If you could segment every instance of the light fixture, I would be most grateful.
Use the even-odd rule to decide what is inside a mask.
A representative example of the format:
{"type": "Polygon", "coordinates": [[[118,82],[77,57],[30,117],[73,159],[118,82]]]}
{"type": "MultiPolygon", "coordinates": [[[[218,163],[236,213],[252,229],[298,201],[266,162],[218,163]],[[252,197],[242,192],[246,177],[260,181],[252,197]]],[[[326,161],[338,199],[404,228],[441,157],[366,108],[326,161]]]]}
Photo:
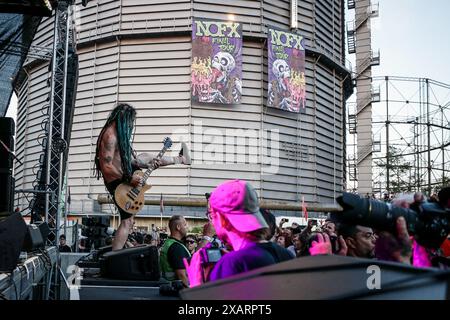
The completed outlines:
{"type": "Polygon", "coordinates": [[[48,10],[52,11],[53,9],[52,5],[49,0],[43,0],[45,6],[48,10]]]}

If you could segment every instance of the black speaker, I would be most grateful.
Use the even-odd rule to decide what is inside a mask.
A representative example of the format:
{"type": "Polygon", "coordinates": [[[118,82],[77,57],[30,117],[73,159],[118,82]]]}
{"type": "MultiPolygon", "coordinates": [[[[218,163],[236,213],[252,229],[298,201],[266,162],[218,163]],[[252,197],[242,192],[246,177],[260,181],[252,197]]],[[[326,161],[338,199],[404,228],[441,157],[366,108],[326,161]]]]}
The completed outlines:
{"type": "Polygon", "coordinates": [[[143,245],[138,247],[133,247],[106,253],[100,260],[100,269],[102,277],[114,279],[129,280],[140,280],[159,281],[160,277],[159,258],[158,250],[156,246],[143,245]]]}
{"type": "Polygon", "coordinates": [[[50,232],[50,228],[48,224],[48,223],[41,221],[40,222],[36,222],[35,224],[39,229],[43,239],[44,243],[44,245],[46,241],[49,236],[50,232]]]}
{"type": "Polygon", "coordinates": [[[0,170],[9,169],[13,168],[13,156],[7,149],[14,153],[14,146],[15,124],[13,118],[2,117],[0,120],[0,170]]]}
{"type": "Polygon", "coordinates": [[[93,216],[91,217],[83,217],[82,220],[82,225],[89,227],[109,227],[110,225],[110,217],[108,216],[93,216]]]}
{"type": "Polygon", "coordinates": [[[23,218],[20,213],[13,213],[6,218],[0,221],[0,272],[11,272],[16,267],[20,254],[27,230],[27,226],[23,218]]]}
{"type": "Polygon", "coordinates": [[[28,252],[34,251],[38,249],[46,247],[45,246],[44,239],[43,239],[41,231],[38,226],[34,224],[31,224],[26,227],[28,227],[28,231],[26,234],[23,244],[22,250],[28,252]]]}
{"type": "Polygon", "coordinates": [[[14,201],[14,179],[10,170],[6,169],[4,171],[0,168],[0,217],[5,215],[9,215],[13,211],[14,201]]]}

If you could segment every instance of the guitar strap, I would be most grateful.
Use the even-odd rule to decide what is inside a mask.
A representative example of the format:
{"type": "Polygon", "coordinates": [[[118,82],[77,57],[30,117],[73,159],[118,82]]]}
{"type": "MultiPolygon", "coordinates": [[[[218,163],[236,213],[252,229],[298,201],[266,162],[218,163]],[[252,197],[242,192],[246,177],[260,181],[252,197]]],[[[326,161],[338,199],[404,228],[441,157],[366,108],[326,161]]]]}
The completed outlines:
{"type": "Polygon", "coordinates": [[[132,157],[135,159],[137,159],[137,153],[135,149],[131,148],[132,157]]]}

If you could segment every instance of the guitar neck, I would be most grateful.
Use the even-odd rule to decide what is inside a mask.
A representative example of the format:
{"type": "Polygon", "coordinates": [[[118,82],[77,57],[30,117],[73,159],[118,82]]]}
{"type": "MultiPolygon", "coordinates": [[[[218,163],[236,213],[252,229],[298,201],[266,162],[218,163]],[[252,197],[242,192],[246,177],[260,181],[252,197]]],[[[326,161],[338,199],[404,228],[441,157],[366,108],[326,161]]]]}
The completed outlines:
{"type": "MultiPolygon", "coordinates": [[[[142,178],[144,184],[149,177],[153,170],[155,169],[153,163],[152,166],[148,168],[142,178]]],[[[156,157],[156,160],[161,160],[162,157],[167,150],[166,146],[165,148],[164,146],[160,151],[156,157]]]]}

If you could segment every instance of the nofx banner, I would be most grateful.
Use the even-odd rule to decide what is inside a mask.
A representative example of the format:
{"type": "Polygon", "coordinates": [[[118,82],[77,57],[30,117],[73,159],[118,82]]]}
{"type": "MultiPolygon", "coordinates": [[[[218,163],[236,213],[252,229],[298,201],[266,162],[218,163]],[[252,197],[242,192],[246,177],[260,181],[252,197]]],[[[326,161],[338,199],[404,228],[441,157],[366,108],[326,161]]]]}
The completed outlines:
{"type": "Polygon", "coordinates": [[[235,104],[240,103],[242,94],[242,28],[241,24],[236,22],[216,21],[201,19],[194,19],[193,23],[192,38],[191,90],[191,97],[193,101],[203,103],[235,104]]]}
{"type": "Polygon", "coordinates": [[[299,35],[276,29],[268,28],[268,71],[269,77],[267,106],[273,107],[292,112],[303,112],[305,109],[306,98],[305,81],[305,50],[303,44],[303,37],[299,35]]]}

